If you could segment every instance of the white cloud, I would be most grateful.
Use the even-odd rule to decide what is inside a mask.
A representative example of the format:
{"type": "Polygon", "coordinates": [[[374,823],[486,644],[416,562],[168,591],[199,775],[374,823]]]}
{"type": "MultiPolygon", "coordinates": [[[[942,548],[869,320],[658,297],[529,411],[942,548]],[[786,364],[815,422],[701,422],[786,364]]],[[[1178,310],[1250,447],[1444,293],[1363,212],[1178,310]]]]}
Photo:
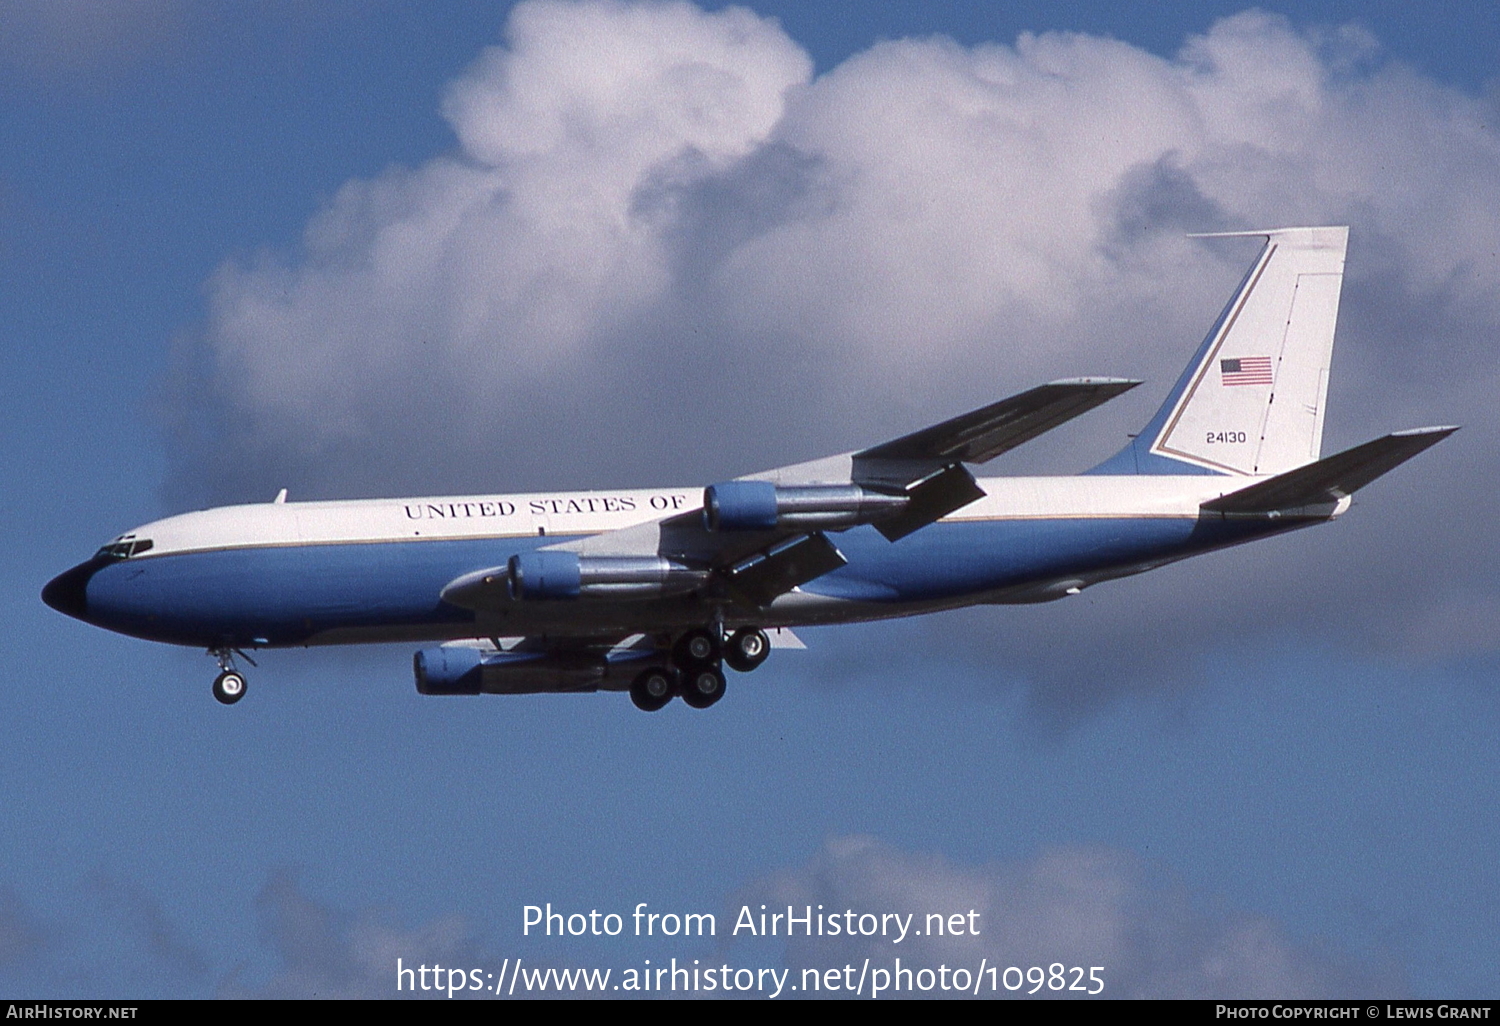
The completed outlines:
{"type": "Polygon", "coordinates": [[[810,76],[810,61],[773,25],[737,8],[709,16],[687,5],[531,4],[518,7],[509,22],[507,47],[490,49],[450,91],[444,108],[462,143],[462,154],[369,182],[350,181],[308,229],[303,262],[224,269],[215,283],[210,339],[234,412],[251,418],[245,446],[292,439],[316,460],[333,444],[370,454],[393,406],[432,410],[446,431],[461,426],[459,451],[493,437],[493,425],[543,405],[536,393],[564,390],[607,373],[613,339],[642,311],[664,300],[673,287],[666,232],[658,219],[635,208],[640,192],[655,181],[674,187],[711,177],[755,151],[782,117],[785,94],[810,76]]]}
{"type": "MultiPolygon", "coordinates": [[[[774,22],[737,8],[709,14],[685,4],[532,2],[514,9],[504,45],[487,50],[450,90],[444,107],[461,152],[345,186],[307,228],[305,252],[224,267],[212,283],[212,318],[194,353],[211,382],[180,381],[177,490],[205,485],[215,499],[268,495],[285,483],[300,495],[705,481],[881,439],[1049,378],[1089,373],[1145,375],[1159,398],[1252,254],[1184,240],[1185,230],[1349,222],[1353,231],[1329,426],[1330,444],[1351,444],[1392,428],[1463,419],[1472,437],[1494,431],[1500,292],[1492,286],[1500,236],[1500,140],[1480,103],[1382,60],[1376,42],[1353,29],[1311,36],[1254,11],[1219,22],[1167,60],[1115,40],[1055,33],[969,48],[941,38],[884,42],[813,79],[809,58],[774,22]]],[[[1448,594],[1492,594],[1493,552],[1475,540],[1446,530],[1413,537],[1413,524],[1443,508],[1484,499],[1498,461],[1460,437],[1373,490],[1353,543],[1318,539],[1323,578],[1338,578],[1341,599],[1270,554],[1249,562],[1215,556],[1214,568],[1147,593],[1162,624],[1169,674],[1205,643],[1268,626],[1388,644],[1387,624],[1448,594]]],[[[1032,646],[1015,664],[1038,679],[1097,671],[1140,643],[1141,624],[1073,612],[1047,622],[1075,669],[1032,646]]],[[[995,467],[1080,470],[1150,412],[1135,396],[995,467]]],[[[1414,651],[1452,648],[1446,636],[1404,637],[1414,651]]],[[[998,635],[1013,645],[1022,616],[998,635]]]]}
{"type": "Polygon", "coordinates": [[[446,915],[410,930],[394,926],[373,910],[355,914],[318,902],[303,890],[294,872],[283,869],[273,873],[254,901],[265,939],[278,961],[277,973],[250,993],[236,974],[220,982],[220,997],[256,996],[283,999],[429,997],[435,996],[421,984],[434,982],[430,974],[397,992],[397,959],[415,968],[434,965],[495,968],[474,943],[462,916],[446,915]]]}
{"type": "MultiPolygon", "coordinates": [[[[977,936],[907,936],[899,945],[878,937],[795,937],[786,943],[784,964],[794,970],[788,982],[799,985],[801,968],[833,969],[868,958],[874,967],[938,968],[1051,964],[1104,966],[1105,997],[1279,998],[1401,993],[1405,983],[1393,971],[1372,969],[1293,938],[1271,919],[1205,904],[1126,853],[1105,848],[1059,849],[1021,860],[969,867],[938,856],[906,852],[868,837],[834,838],[806,864],[775,873],[729,896],[717,933],[735,964],[770,967],[775,958],[730,934],[741,904],[777,910],[823,905],[824,913],[913,913],[912,930],[926,930],[928,913],[961,914],[980,931],[977,936]]],[[[210,983],[216,996],[232,998],[447,998],[445,987],[454,986],[454,998],[485,998],[472,983],[503,978],[509,958],[522,957],[528,970],[625,969],[625,963],[580,950],[539,956],[529,943],[500,956],[476,938],[476,923],[453,912],[408,927],[386,909],[347,909],[309,895],[292,869],[273,870],[253,901],[270,972],[249,968],[260,961],[246,950],[198,951],[147,891],[100,876],[94,883],[112,918],[123,913],[128,930],[116,955],[126,963],[170,971],[173,985],[210,983]],[[442,967],[442,975],[402,976],[398,992],[397,959],[403,968],[442,967]]],[[[74,980],[79,940],[98,937],[103,923],[92,919],[60,947],[9,888],[0,888],[0,970],[48,968],[74,980]]]]}
{"type": "MultiPolygon", "coordinates": [[[[805,866],[778,875],[746,891],[743,900],[772,911],[792,905],[797,915],[821,905],[825,914],[912,913],[912,930],[926,929],[928,915],[962,915],[963,935],[915,936],[894,944],[891,937],[797,936],[787,942],[786,960],[794,968],[841,968],[847,964],[891,968],[899,955],[903,966],[977,970],[982,964],[1005,967],[1102,966],[1106,997],[1216,999],[1343,997],[1401,992],[1403,981],[1355,966],[1295,940],[1271,920],[1237,911],[1199,908],[1182,887],[1161,883],[1131,855],[1104,848],[1053,850],[1027,860],[973,867],[956,865],[941,857],[911,854],[866,837],[835,838],[805,866]]],[[[1058,996],[1044,986],[1043,996],[1058,996]]]]}

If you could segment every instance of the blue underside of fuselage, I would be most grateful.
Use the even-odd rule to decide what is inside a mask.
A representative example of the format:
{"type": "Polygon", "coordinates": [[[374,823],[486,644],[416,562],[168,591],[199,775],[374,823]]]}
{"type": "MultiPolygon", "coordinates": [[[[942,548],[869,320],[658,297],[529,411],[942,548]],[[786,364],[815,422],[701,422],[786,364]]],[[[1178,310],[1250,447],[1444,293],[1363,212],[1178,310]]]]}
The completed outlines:
{"type": "MultiPolygon", "coordinates": [[[[452,579],[479,569],[503,566],[512,554],[568,540],[546,537],[255,547],[161,555],[105,563],[80,576],[82,607],[73,614],[99,626],[147,639],[201,646],[302,645],[328,632],[388,631],[416,636],[459,636],[475,623],[475,613],[441,601],[439,592],[452,579]]],[[[892,544],[868,525],[830,536],[849,564],[802,586],[803,592],[833,600],[892,607],[963,603],[1001,589],[1177,558],[1275,533],[1298,524],[1210,519],[1133,517],[939,522],[892,544]]],[[[657,629],[650,601],[641,601],[639,630],[657,629]]],[[[567,602],[549,602],[565,621],[567,602]]]]}

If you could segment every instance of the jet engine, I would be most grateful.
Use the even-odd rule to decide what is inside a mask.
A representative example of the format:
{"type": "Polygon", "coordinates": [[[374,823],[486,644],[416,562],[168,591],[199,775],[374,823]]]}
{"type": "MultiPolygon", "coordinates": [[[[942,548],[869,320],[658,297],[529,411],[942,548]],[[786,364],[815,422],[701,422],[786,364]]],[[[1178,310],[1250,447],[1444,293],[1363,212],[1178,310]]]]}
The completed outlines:
{"type": "Polygon", "coordinates": [[[415,653],[413,662],[417,691],[425,695],[476,695],[482,693],[513,694],[596,690],[609,671],[605,655],[585,653],[507,652],[459,646],[425,648],[415,653]]]}
{"type": "Polygon", "coordinates": [[[708,571],[694,568],[660,557],[581,556],[573,552],[540,550],[515,555],[509,560],[507,569],[512,597],[521,600],[595,598],[637,598],[654,597],[690,591],[707,580],[708,571]]]}
{"type": "Polygon", "coordinates": [[[790,529],[810,531],[842,529],[870,522],[898,512],[906,507],[910,500],[909,496],[884,494],[856,485],[816,485],[781,487],[765,481],[730,481],[709,486],[704,493],[705,526],[711,531],[744,531],[790,529]]]}

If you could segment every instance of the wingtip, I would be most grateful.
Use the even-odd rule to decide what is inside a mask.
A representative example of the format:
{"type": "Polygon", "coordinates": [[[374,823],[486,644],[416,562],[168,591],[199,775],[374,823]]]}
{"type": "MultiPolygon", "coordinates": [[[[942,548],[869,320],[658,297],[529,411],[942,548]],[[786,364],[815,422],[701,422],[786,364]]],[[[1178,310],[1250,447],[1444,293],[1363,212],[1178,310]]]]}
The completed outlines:
{"type": "Polygon", "coordinates": [[[1049,385],[1060,386],[1090,386],[1118,388],[1122,391],[1130,389],[1142,384],[1143,380],[1108,377],[1076,377],[1078,378],[1060,379],[1048,382],[1049,385]]]}
{"type": "Polygon", "coordinates": [[[1392,432],[1392,436],[1403,437],[1434,435],[1447,436],[1460,429],[1460,425],[1440,425],[1415,428],[1392,432]]]}

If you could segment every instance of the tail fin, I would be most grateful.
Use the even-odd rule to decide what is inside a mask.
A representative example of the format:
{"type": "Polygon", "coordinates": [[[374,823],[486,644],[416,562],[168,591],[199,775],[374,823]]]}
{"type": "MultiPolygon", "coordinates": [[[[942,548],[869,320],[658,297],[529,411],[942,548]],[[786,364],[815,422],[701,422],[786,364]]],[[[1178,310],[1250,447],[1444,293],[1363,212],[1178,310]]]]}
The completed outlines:
{"type": "Polygon", "coordinates": [[[1165,402],[1143,432],[1123,450],[1091,472],[1101,474],[1280,474],[1320,458],[1325,404],[1348,232],[1343,226],[1226,233],[1198,237],[1263,236],[1267,243],[1165,402]]]}

